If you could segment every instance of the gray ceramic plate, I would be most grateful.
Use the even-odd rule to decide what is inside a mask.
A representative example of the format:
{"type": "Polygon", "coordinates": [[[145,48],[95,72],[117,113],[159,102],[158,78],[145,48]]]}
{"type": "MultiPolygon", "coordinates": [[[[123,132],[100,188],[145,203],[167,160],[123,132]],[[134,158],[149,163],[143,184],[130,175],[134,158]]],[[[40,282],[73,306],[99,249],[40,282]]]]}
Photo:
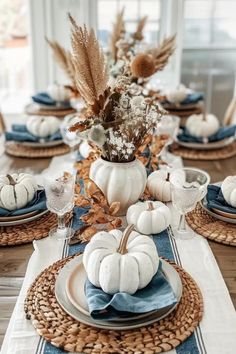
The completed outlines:
{"type": "Polygon", "coordinates": [[[84,292],[84,286],[86,278],[86,274],[84,268],[80,266],[80,280],[77,284],[80,295],[79,306],[74,306],[70,301],[67,294],[66,285],[70,276],[74,270],[82,261],[82,255],[81,255],[72,260],[61,269],[57,278],[55,286],[55,294],[58,302],[63,309],[71,316],[78,321],[91,326],[105,329],[122,330],[138,328],[155,322],[165,317],[174,310],[181,298],[182,294],[182,285],[180,277],[174,268],[168,263],[162,260],[163,271],[167,277],[177,298],[177,303],[172,306],[167,307],[161,310],[145,314],[135,315],[132,317],[116,321],[95,320],[91,318],[87,311],[87,304],[84,292]],[[83,311],[78,310],[82,306],[83,311]]]}
{"type": "Polygon", "coordinates": [[[199,143],[183,142],[179,140],[176,137],[176,142],[181,146],[191,149],[202,150],[212,150],[222,148],[229,145],[234,142],[235,138],[234,137],[230,137],[216,142],[206,143],[199,143]]]}
{"type": "Polygon", "coordinates": [[[34,221],[40,218],[48,212],[48,210],[44,210],[32,216],[26,218],[27,214],[22,215],[22,218],[16,220],[4,221],[0,221],[0,226],[6,227],[7,226],[14,226],[26,223],[33,221],[34,221]]]}

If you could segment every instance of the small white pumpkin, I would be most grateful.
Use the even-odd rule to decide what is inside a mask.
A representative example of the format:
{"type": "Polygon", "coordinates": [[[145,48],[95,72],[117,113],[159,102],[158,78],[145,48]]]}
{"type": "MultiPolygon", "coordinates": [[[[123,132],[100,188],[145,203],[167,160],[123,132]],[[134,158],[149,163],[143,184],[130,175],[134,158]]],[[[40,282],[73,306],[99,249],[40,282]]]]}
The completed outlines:
{"type": "Polygon", "coordinates": [[[229,176],[227,177],[226,177],[221,186],[221,190],[224,197],[224,198],[229,205],[236,208],[236,176],[229,176]]]}
{"type": "Polygon", "coordinates": [[[22,173],[18,174],[15,173],[11,175],[0,175],[0,207],[11,211],[22,208],[28,204],[34,197],[35,193],[38,189],[37,184],[35,178],[31,175],[26,173],[22,173]]]}
{"type": "Polygon", "coordinates": [[[171,201],[171,186],[169,180],[169,176],[170,176],[169,172],[168,172],[164,170],[159,170],[151,173],[148,178],[147,183],[147,187],[149,191],[153,198],[155,198],[155,199],[163,202],[167,202],[171,201]]]}
{"type": "Polygon", "coordinates": [[[137,231],[141,233],[149,235],[152,234],[156,234],[161,232],[167,228],[170,224],[171,220],[171,214],[169,209],[164,203],[157,201],[153,202],[151,201],[146,201],[144,202],[139,202],[129,207],[126,216],[128,224],[134,224],[137,231]]]}
{"type": "Polygon", "coordinates": [[[109,232],[102,231],[93,236],[93,237],[86,247],[83,256],[83,262],[89,281],[95,286],[103,289],[104,293],[113,294],[119,292],[123,292],[133,294],[138,290],[147,286],[157,271],[159,263],[159,259],[155,244],[151,238],[133,231],[134,225],[129,225],[123,234],[121,230],[112,230],[109,232]]]}
{"type": "Polygon", "coordinates": [[[69,89],[65,88],[65,86],[55,83],[48,86],[47,91],[51,98],[57,102],[65,102],[69,101],[71,93],[69,89]]]}
{"type": "Polygon", "coordinates": [[[197,114],[199,115],[194,114],[189,117],[186,122],[186,128],[191,135],[197,137],[206,137],[206,138],[216,133],[218,130],[220,126],[219,121],[215,115],[211,114],[197,114]]]}
{"type": "Polygon", "coordinates": [[[181,84],[174,90],[170,91],[166,94],[167,100],[171,103],[181,103],[183,101],[187,98],[188,92],[187,88],[182,84],[181,84]]]}
{"type": "Polygon", "coordinates": [[[32,116],[28,118],[26,125],[28,131],[33,135],[40,138],[44,138],[48,137],[52,135],[58,131],[60,126],[60,122],[59,119],[53,116],[44,117],[42,116],[32,116]]]}
{"type": "Polygon", "coordinates": [[[85,140],[83,141],[82,141],[79,147],[79,152],[83,158],[86,158],[84,159],[88,158],[89,154],[90,154],[91,148],[87,141],[85,140]]]}

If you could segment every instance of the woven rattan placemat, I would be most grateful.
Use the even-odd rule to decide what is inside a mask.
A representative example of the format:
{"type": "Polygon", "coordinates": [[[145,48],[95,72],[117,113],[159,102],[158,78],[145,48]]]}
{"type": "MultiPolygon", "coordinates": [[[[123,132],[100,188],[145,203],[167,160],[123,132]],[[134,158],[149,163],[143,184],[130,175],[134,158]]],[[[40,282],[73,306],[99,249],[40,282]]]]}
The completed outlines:
{"type": "MultiPolygon", "coordinates": [[[[57,218],[55,214],[49,212],[49,213],[45,214],[40,218],[34,221],[29,222],[14,226],[0,227],[0,246],[14,246],[32,242],[34,240],[38,240],[46,237],[51,229],[57,226],[57,218]]],[[[69,222],[73,214],[69,213],[66,216],[66,222],[69,222]]]]}
{"type": "Polygon", "coordinates": [[[37,158],[47,158],[65,154],[69,152],[70,150],[68,146],[64,144],[48,147],[39,148],[35,148],[27,146],[26,146],[12,142],[9,142],[5,144],[5,149],[6,153],[12,156],[16,157],[37,158]]]}
{"type": "Polygon", "coordinates": [[[199,203],[196,208],[191,212],[186,215],[186,220],[190,227],[197,233],[211,240],[216,242],[225,244],[227,245],[236,246],[236,225],[224,222],[216,219],[210,215],[202,208],[199,203]]]}
{"type": "Polygon", "coordinates": [[[55,283],[57,275],[60,270],[72,257],[68,257],[55,263],[43,271],[36,279],[30,288],[25,301],[25,310],[27,318],[31,320],[38,333],[55,346],[70,352],[80,352],[96,354],[103,353],[127,353],[131,354],[140,353],[159,353],[168,351],[177,346],[189,337],[202,319],[203,311],[203,301],[202,296],[198,287],[192,278],[180,267],[172,263],[180,275],[183,286],[183,292],[181,300],[177,308],[167,317],[151,325],[137,329],[124,331],[101,330],[83,324],[75,320],[66,313],[58,304],[55,295],[55,283]]]}
{"type": "Polygon", "coordinates": [[[185,159],[200,160],[220,160],[232,157],[236,155],[236,141],[231,144],[222,148],[218,149],[210,150],[200,150],[192,149],[180,146],[180,145],[173,146],[172,151],[175,155],[179,156],[185,159]]]}
{"type": "Polygon", "coordinates": [[[72,114],[77,112],[76,109],[75,109],[71,107],[70,108],[54,110],[40,109],[37,104],[31,103],[25,107],[25,113],[29,115],[51,116],[55,116],[59,118],[61,117],[62,118],[69,114],[72,114]]]}

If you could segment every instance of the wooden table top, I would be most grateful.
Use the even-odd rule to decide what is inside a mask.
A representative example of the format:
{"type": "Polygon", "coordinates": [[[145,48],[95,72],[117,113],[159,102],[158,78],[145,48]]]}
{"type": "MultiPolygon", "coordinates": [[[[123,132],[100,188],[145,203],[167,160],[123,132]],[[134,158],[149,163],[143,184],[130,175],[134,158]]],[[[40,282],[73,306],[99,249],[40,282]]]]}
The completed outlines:
{"type": "MultiPolygon", "coordinates": [[[[25,273],[28,261],[32,253],[33,249],[32,244],[14,247],[14,252],[12,247],[4,247],[0,248],[0,311],[1,315],[0,322],[0,345],[2,341],[21,286],[25,273]]],[[[211,248],[214,254],[227,286],[232,300],[236,309],[236,248],[219,244],[213,242],[209,242],[211,248]]],[[[236,157],[230,159],[214,162],[185,160],[183,165],[197,167],[206,170],[210,175],[213,182],[220,181],[230,174],[235,174],[236,157]]],[[[2,149],[0,156],[0,169],[1,173],[10,172],[15,170],[28,168],[36,173],[40,173],[44,169],[48,167],[51,159],[37,159],[11,158],[5,155],[2,149]]]]}

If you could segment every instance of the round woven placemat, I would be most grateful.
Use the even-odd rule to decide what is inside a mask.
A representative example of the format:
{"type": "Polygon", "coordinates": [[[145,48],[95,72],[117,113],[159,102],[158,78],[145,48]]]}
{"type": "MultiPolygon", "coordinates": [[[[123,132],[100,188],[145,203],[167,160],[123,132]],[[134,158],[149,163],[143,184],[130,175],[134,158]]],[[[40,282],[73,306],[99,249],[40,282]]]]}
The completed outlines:
{"type": "Polygon", "coordinates": [[[124,331],[102,330],[82,324],[71,317],[60,307],[56,300],[54,291],[56,278],[59,271],[73,257],[69,257],[55,263],[43,271],[37,278],[29,290],[25,302],[25,310],[27,318],[31,320],[38,333],[53,345],[70,352],[80,352],[96,354],[104,353],[154,354],[168,351],[177,346],[189,337],[202,319],[203,313],[203,301],[202,296],[198,287],[192,278],[181,268],[173,264],[181,277],[183,286],[183,292],[181,300],[177,308],[167,317],[151,325],[137,329],[124,331]]]}
{"type": "Polygon", "coordinates": [[[232,157],[236,155],[236,141],[231,144],[222,148],[218,149],[210,150],[201,150],[191,149],[177,145],[172,147],[172,152],[176,155],[181,157],[185,159],[198,160],[220,160],[232,157]]]}
{"type": "Polygon", "coordinates": [[[11,142],[5,144],[5,152],[10,155],[16,157],[37,158],[47,158],[65,154],[70,152],[70,150],[68,146],[64,144],[62,144],[55,146],[40,148],[35,148],[11,142]]]}
{"type": "MultiPolygon", "coordinates": [[[[50,213],[45,214],[40,218],[34,221],[29,222],[14,226],[9,226],[5,227],[0,225],[0,246],[14,246],[32,242],[34,240],[38,240],[44,238],[48,236],[49,231],[57,226],[57,219],[56,214],[50,213]]],[[[72,213],[68,213],[65,218],[67,224],[69,222],[72,216],[72,213]]]]}
{"type": "Polygon", "coordinates": [[[55,116],[59,118],[61,117],[62,118],[69,114],[72,114],[77,112],[76,109],[72,108],[72,107],[64,109],[52,110],[40,109],[38,105],[33,103],[29,103],[25,108],[25,113],[29,115],[51,116],[55,116]]]}
{"type": "Polygon", "coordinates": [[[236,246],[236,225],[224,222],[216,219],[210,215],[202,208],[199,203],[194,210],[186,215],[186,220],[190,227],[197,233],[213,241],[227,245],[236,246]]]}

